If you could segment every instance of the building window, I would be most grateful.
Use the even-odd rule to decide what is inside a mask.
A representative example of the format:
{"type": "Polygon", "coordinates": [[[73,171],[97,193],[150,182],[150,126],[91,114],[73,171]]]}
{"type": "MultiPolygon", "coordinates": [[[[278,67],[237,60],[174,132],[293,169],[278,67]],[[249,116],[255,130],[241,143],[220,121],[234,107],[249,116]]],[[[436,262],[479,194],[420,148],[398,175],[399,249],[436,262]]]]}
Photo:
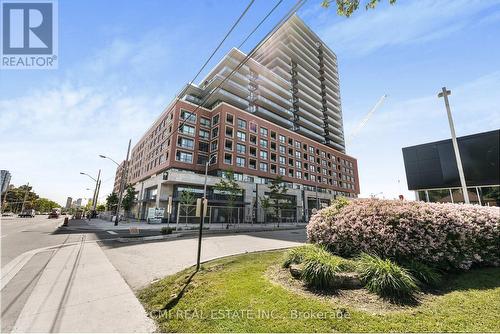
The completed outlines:
{"type": "Polygon", "coordinates": [[[256,169],[256,160],[252,159],[250,159],[249,162],[249,168],[254,169],[256,169]]]}
{"type": "Polygon", "coordinates": [[[200,125],[206,127],[210,127],[210,121],[209,119],[204,117],[200,117],[200,125]]]}
{"type": "Polygon", "coordinates": [[[232,155],[229,153],[225,153],[224,156],[224,164],[228,164],[231,165],[232,163],[232,155]]]}
{"type": "Polygon", "coordinates": [[[281,154],[285,154],[286,150],[286,147],[282,145],[280,145],[279,150],[279,151],[281,154]]]}
{"type": "Polygon", "coordinates": [[[254,135],[250,135],[250,143],[254,144],[255,146],[257,143],[257,137],[254,135]]]}
{"type": "Polygon", "coordinates": [[[271,150],[276,151],[276,143],[275,142],[271,142],[270,145],[271,150]]]}
{"type": "Polygon", "coordinates": [[[266,163],[261,162],[259,165],[259,169],[262,171],[263,171],[267,172],[268,170],[268,164],[266,163]]]}
{"type": "Polygon", "coordinates": [[[252,132],[257,133],[257,124],[253,122],[250,122],[249,125],[249,130],[252,132]]]}
{"type": "Polygon", "coordinates": [[[213,128],[212,131],[212,138],[214,138],[218,137],[219,131],[219,127],[215,127],[217,128],[213,128]]]}
{"type": "Polygon", "coordinates": [[[195,123],[196,121],[196,115],[193,113],[183,109],[181,109],[180,116],[181,119],[188,122],[192,122],[195,123]]]}
{"type": "Polygon", "coordinates": [[[185,125],[181,125],[179,129],[181,133],[188,135],[194,136],[195,134],[195,127],[189,125],[183,124],[185,125]]]}
{"type": "Polygon", "coordinates": [[[315,149],[313,148],[315,147],[310,146],[309,148],[309,152],[311,155],[314,154],[315,149]]]}
{"type": "Polygon", "coordinates": [[[295,156],[297,159],[301,159],[301,152],[297,151],[295,152],[295,156]]]}
{"type": "Polygon", "coordinates": [[[268,152],[266,151],[262,151],[261,149],[260,154],[260,158],[263,160],[267,160],[268,158],[268,152]]]}
{"type": "Polygon", "coordinates": [[[277,157],[275,153],[271,153],[271,158],[270,156],[271,161],[276,162],[277,157]]]}
{"type": "Polygon", "coordinates": [[[271,139],[276,140],[276,137],[277,135],[275,131],[271,131],[270,135],[271,139]]]}
{"type": "Polygon", "coordinates": [[[178,146],[183,147],[181,148],[186,148],[193,149],[194,147],[194,141],[195,140],[182,137],[179,137],[177,142],[178,146]]]}
{"type": "Polygon", "coordinates": [[[226,126],[225,130],[225,134],[227,138],[228,137],[232,138],[233,136],[233,128],[231,127],[226,126]]]}
{"type": "Polygon", "coordinates": [[[279,135],[279,142],[283,144],[286,142],[286,137],[282,135],[279,135]]]}
{"type": "Polygon", "coordinates": [[[300,151],[301,147],[301,142],[297,141],[295,141],[295,145],[296,149],[299,149],[300,151]]]}
{"type": "Polygon", "coordinates": [[[214,141],[212,141],[211,144],[211,151],[214,151],[218,149],[218,141],[216,140],[214,141]]]}
{"type": "Polygon", "coordinates": [[[247,122],[245,120],[241,119],[238,118],[237,123],[238,128],[242,129],[246,129],[247,127],[247,122]]]}
{"type": "Polygon", "coordinates": [[[283,156],[279,156],[279,163],[283,165],[287,164],[286,163],[286,158],[283,156]]]}
{"type": "Polygon", "coordinates": [[[264,139],[260,139],[260,146],[264,148],[267,148],[268,146],[268,141],[264,139]]]}
{"type": "Polygon", "coordinates": [[[205,155],[200,155],[200,153],[197,157],[197,164],[204,165],[206,164],[208,157],[205,155]]]}
{"type": "Polygon", "coordinates": [[[237,138],[241,141],[246,141],[246,133],[241,131],[237,131],[237,138]]]}
{"type": "Polygon", "coordinates": [[[286,169],[283,167],[279,167],[279,174],[283,176],[286,174],[286,169]]]}
{"type": "Polygon", "coordinates": [[[210,140],[209,139],[210,135],[209,131],[203,130],[200,129],[199,131],[199,135],[200,139],[210,140]]]}
{"type": "Polygon", "coordinates": [[[233,124],[234,120],[234,116],[233,115],[228,113],[227,115],[226,113],[226,123],[233,124]]]}
{"type": "Polygon", "coordinates": [[[296,171],[296,178],[301,179],[302,177],[302,172],[300,171],[296,171]]]}
{"type": "Polygon", "coordinates": [[[225,143],[225,150],[230,151],[234,150],[233,149],[233,142],[231,140],[227,140],[226,138],[225,143]]]}
{"type": "Polygon", "coordinates": [[[246,152],[246,146],[242,144],[240,144],[238,143],[236,147],[237,151],[237,153],[241,154],[245,154],[246,152]]]}
{"type": "Polygon", "coordinates": [[[212,122],[212,126],[214,126],[218,124],[219,124],[219,114],[218,114],[214,116],[213,115],[212,122]]]}
{"type": "Polygon", "coordinates": [[[260,127],[260,135],[264,137],[267,137],[268,135],[268,129],[266,128],[260,127]]]}
{"type": "Polygon", "coordinates": [[[301,169],[302,168],[302,164],[301,161],[296,161],[296,164],[295,164],[297,168],[301,169]]]}
{"type": "Polygon", "coordinates": [[[199,146],[199,151],[205,152],[209,152],[209,144],[206,142],[204,142],[200,141],[198,145],[199,145],[198,148],[199,146]]]}
{"type": "Polygon", "coordinates": [[[257,155],[257,149],[254,147],[250,147],[249,151],[250,155],[256,157],[257,155]]]}
{"type": "Polygon", "coordinates": [[[239,167],[245,167],[246,163],[246,159],[243,157],[238,157],[240,156],[236,157],[236,165],[239,167]]]}
{"type": "Polygon", "coordinates": [[[192,163],[193,161],[193,154],[191,153],[181,151],[177,151],[176,154],[176,160],[182,162],[188,163],[192,163]]]}

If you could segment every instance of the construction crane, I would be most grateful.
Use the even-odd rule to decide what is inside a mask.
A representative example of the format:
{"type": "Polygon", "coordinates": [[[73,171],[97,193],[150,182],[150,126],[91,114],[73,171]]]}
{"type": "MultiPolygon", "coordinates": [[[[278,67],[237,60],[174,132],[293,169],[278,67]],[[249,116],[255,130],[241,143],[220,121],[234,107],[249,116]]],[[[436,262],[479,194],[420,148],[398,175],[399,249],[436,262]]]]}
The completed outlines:
{"type": "Polygon", "coordinates": [[[375,105],[366,115],[362,120],[356,127],[352,132],[346,141],[346,146],[352,142],[353,140],[361,130],[366,124],[372,115],[383,103],[387,96],[385,93],[378,101],[375,105]]]}

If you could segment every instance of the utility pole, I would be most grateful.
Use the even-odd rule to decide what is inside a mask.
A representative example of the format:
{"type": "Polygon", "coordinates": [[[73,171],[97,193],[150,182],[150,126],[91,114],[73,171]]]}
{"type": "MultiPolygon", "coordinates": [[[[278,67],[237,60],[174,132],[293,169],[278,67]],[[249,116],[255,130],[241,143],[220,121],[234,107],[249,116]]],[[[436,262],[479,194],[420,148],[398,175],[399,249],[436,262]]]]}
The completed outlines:
{"type": "Polygon", "coordinates": [[[128,148],[125,162],[123,167],[124,169],[122,174],[122,178],[120,183],[119,198],[118,204],[116,212],[116,219],[114,225],[117,226],[119,221],[119,213],[122,201],[123,196],[123,192],[126,184],[127,178],[127,174],[129,162],[129,156],[131,144],[131,139],[129,139],[128,148]]]}
{"type": "Polygon", "coordinates": [[[98,176],[96,182],[96,184],[92,201],[93,209],[94,213],[95,212],[96,208],[98,192],[99,182],[100,184],[100,179],[101,169],[99,169],[98,176]]]}
{"type": "Polygon", "coordinates": [[[451,133],[452,141],[453,146],[460,179],[460,181],[465,203],[470,204],[463,168],[455,131],[453,120],[449,103],[448,96],[451,95],[451,90],[447,90],[446,87],[442,87],[442,91],[438,95],[439,98],[442,97],[444,98],[447,114],[449,124],[451,133]]]}

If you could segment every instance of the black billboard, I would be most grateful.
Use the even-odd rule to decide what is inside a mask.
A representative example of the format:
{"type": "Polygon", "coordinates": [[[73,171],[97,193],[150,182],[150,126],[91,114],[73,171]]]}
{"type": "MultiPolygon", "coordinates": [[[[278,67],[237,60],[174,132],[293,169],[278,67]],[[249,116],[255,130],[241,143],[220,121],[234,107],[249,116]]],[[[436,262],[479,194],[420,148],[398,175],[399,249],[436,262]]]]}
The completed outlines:
{"type": "MultiPolygon", "coordinates": [[[[440,188],[460,187],[460,181],[454,152],[451,139],[409,147],[402,148],[408,186],[409,190],[440,188]]],[[[498,185],[500,176],[499,154],[500,130],[486,132],[457,138],[467,186],[498,185]]]]}

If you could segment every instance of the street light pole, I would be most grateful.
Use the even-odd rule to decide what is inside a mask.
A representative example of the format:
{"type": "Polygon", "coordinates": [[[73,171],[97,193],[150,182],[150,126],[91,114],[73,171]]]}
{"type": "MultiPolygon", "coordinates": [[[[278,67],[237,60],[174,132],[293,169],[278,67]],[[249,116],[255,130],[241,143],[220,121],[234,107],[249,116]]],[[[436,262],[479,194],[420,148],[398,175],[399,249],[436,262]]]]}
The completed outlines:
{"type": "Polygon", "coordinates": [[[96,208],[98,192],[99,182],[100,184],[100,177],[101,171],[99,168],[98,176],[96,181],[96,185],[94,193],[93,200],[92,205],[93,203],[93,212],[95,212],[96,208]]]}
{"type": "Polygon", "coordinates": [[[120,209],[123,196],[123,192],[124,190],[127,177],[129,158],[131,143],[131,139],[129,139],[127,154],[126,159],[124,163],[124,168],[121,182],[120,183],[120,190],[118,206],[117,211],[117,217],[115,222],[115,226],[117,226],[119,221],[119,211],[120,209]]]}
{"type": "Polygon", "coordinates": [[[462,191],[464,198],[465,204],[470,204],[470,202],[467,190],[465,178],[463,170],[463,167],[459,150],[453,121],[450,107],[449,103],[448,96],[451,95],[451,90],[447,90],[446,87],[442,87],[442,91],[438,95],[439,98],[442,97],[444,98],[447,114],[449,124],[451,133],[452,141],[453,146],[456,159],[462,191]]]}
{"type": "MultiPolygon", "coordinates": [[[[119,213],[122,201],[124,188],[125,188],[126,184],[128,169],[129,161],[129,157],[131,145],[131,139],[129,139],[127,154],[124,163],[122,175],[120,182],[119,189],[119,197],[118,204],[116,210],[116,218],[114,224],[116,226],[117,226],[119,221],[119,213]]],[[[110,160],[116,164],[119,170],[120,164],[113,159],[107,156],[101,155],[98,156],[110,160]]]]}
{"type": "MultiPolygon", "coordinates": [[[[198,242],[197,259],[196,271],[198,271],[200,267],[201,249],[202,238],[203,228],[205,217],[205,207],[203,207],[201,211],[201,220],[199,230],[198,242]]],[[[205,165],[205,176],[204,180],[203,199],[203,203],[204,205],[206,201],[206,205],[208,206],[208,202],[206,193],[207,189],[207,185],[208,167],[211,161],[217,155],[212,155],[207,161],[205,165]]],[[[208,213],[208,208],[207,211],[208,213]]]]}

